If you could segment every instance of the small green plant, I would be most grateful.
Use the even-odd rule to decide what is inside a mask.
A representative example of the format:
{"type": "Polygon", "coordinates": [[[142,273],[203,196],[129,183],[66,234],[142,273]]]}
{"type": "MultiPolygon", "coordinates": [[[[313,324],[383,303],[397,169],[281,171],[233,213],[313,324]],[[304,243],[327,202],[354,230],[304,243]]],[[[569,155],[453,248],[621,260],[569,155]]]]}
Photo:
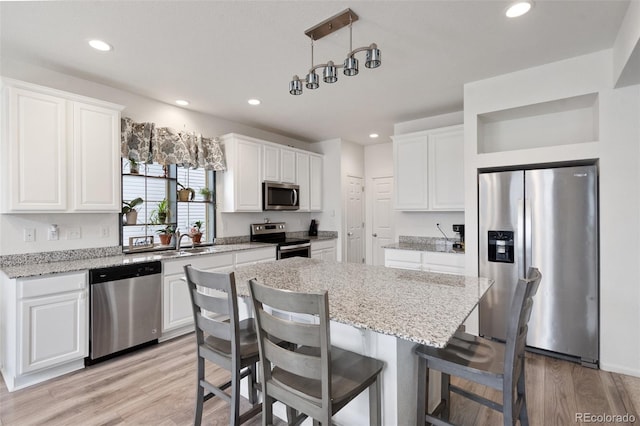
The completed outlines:
{"type": "MultiPolygon", "coordinates": [[[[167,218],[169,215],[169,204],[166,198],[157,204],[156,209],[152,213],[152,219],[155,219],[157,223],[161,224],[165,223],[167,218]]],[[[151,222],[154,223],[156,222],[151,222]]]]}
{"type": "Polygon", "coordinates": [[[134,199],[129,202],[123,201],[122,213],[126,213],[125,214],[130,212],[135,211],[135,207],[143,203],[143,198],[139,197],[134,199]]]}
{"type": "Polygon", "coordinates": [[[164,228],[162,228],[156,231],[158,234],[163,235],[171,235],[175,233],[175,226],[173,225],[169,225],[164,228]]]}
{"type": "Polygon", "coordinates": [[[195,221],[193,226],[191,229],[191,234],[200,234],[202,233],[201,229],[204,223],[203,221],[195,221]]]}
{"type": "Polygon", "coordinates": [[[212,192],[209,188],[205,187],[202,187],[204,188],[200,188],[198,192],[202,195],[204,200],[207,201],[211,200],[212,192]]]}
{"type": "Polygon", "coordinates": [[[136,160],[129,158],[128,158],[130,169],[130,173],[133,174],[138,174],[139,172],[139,164],[136,160]]]}

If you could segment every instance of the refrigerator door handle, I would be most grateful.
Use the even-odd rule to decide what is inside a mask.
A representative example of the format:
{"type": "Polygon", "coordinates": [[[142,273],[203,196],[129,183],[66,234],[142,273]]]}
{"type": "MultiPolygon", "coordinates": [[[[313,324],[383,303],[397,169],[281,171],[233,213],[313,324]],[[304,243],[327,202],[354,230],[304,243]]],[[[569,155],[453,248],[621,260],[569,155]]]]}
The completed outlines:
{"type": "Polygon", "coordinates": [[[525,261],[523,264],[523,270],[524,274],[523,277],[526,277],[526,272],[529,266],[532,266],[532,224],[531,201],[525,198],[524,203],[525,239],[525,261]]]}
{"type": "Polygon", "coordinates": [[[518,201],[517,218],[516,249],[517,259],[518,276],[522,278],[526,277],[525,268],[525,225],[524,221],[525,213],[525,200],[519,199],[518,201]]]}

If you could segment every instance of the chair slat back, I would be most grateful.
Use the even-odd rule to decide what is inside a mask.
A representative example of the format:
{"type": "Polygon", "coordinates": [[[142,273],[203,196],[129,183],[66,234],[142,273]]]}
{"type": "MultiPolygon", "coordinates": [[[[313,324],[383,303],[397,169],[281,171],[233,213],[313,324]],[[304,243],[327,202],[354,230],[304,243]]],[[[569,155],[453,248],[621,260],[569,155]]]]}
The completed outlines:
{"type": "Polygon", "coordinates": [[[187,264],[184,268],[192,304],[198,346],[203,344],[207,334],[230,342],[232,353],[237,355],[239,361],[240,352],[238,335],[239,331],[239,325],[237,298],[234,272],[224,272],[226,273],[204,271],[196,269],[187,264]],[[203,293],[207,289],[216,290],[216,296],[203,293]]]}
{"type": "Polygon", "coordinates": [[[536,268],[530,267],[526,278],[518,281],[511,307],[507,329],[504,366],[505,366],[505,378],[504,391],[513,391],[518,376],[514,373],[519,373],[523,367],[524,359],[524,352],[526,344],[526,338],[528,330],[528,322],[531,316],[533,304],[533,297],[537,292],[541,279],[541,272],[536,268]]]}
{"type": "Polygon", "coordinates": [[[302,377],[321,381],[322,407],[330,407],[330,396],[331,387],[329,318],[328,301],[328,293],[325,291],[317,293],[299,293],[275,289],[258,283],[256,280],[250,280],[249,286],[255,311],[260,355],[262,362],[264,391],[269,395],[269,381],[271,377],[271,364],[284,370],[302,377]],[[294,314],[290,320],[275,317],[271,312],[264,310],[265,306],[293,313],[316,314],[319,320],[319,324],[310,324],[297,322],[294,314]],[[296,351],[284,349],[277,346],[277,338],[303,347],[296,351]]]}

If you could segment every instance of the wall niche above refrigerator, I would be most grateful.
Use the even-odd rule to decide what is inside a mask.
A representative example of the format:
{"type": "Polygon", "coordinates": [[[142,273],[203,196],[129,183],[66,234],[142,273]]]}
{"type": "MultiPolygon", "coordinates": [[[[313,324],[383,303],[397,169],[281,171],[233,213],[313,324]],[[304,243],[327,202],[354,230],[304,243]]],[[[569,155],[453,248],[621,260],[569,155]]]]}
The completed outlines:
{"type": "Polygon", "coordinates": [[[478,115],[478,153],[490,153],[595,142],[599,140],[599,118],[598,93],[592,93],[578,96],[486,113],[478,115]]]}

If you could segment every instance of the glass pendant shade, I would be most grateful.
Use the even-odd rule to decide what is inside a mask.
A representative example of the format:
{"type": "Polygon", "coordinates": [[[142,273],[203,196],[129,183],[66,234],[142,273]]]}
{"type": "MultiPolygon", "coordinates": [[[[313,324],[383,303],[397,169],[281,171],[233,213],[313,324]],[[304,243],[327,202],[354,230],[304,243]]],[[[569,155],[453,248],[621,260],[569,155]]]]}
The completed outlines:
{"type": "Polygon", "coordinates": [[[358,66],[358,61],[355,57],[351,56],[350,56],[345,59],[344,64],[344,74],[348,76],[353,76],[357,75],[359,71],[358,66]]]}
{"type": "Polygon", "coordinates": [[[295,95],[301,95],[303,90],[302,86],[302,82],[297,75],[296,76],[295,75],[290,83],[289,88],[289,90],[290,94],[295,95]]]}
{"type": "Polygon", "coordinates": [[[306,79],[306,88],[311,89],[317,89],[319,86],[319,77],[317,73],[314,72],[312,73],[307,74],[306,79]]]}
{"type": "Polygon", "coordinates": [[[333,62],[329,61],[324,69],[323,76],[323,81],[326,83],[334,83],[337,81],[337,77],[336,68],[333,62]]]}
{"type": "Polygon", "coordinates": [[[365,66],[368,68],[378,68],[381,64],[381,53],[376,44],[375,43],[370,45],[370,47],[366,53],[366,59],[365,66]]]}

